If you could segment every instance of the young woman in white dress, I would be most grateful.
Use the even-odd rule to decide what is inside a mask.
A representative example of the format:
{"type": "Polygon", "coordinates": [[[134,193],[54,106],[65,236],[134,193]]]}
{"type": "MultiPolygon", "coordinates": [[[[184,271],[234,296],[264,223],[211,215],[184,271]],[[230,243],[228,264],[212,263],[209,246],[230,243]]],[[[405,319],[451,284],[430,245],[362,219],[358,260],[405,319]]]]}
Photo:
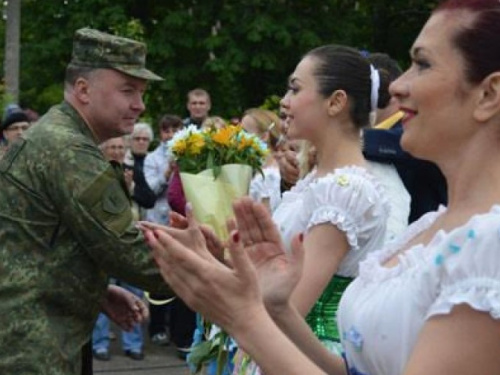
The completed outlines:
{"type": "MultiPolygon", "coordinates": [[[[317,48],[307,53],[290,77],[288,91],[281,101],[281,111],[287,115],[287,138],[307,140],[316,149],[316,167],[285,194],[273,214],[273,220],[278,227],[285,246],[289,249],[293,236],[304,232],[305,259],[304,274],[292,296],[292,302],[317,335],[332,352],[341,354],[340,339],[335,318],[340,297],[347,286],[357,274],[359,262],[370,252],[381,249],[385,237],[389,206],[382,186],[367,169],[360,142],[360,130],[369,124],[369,117],[380,88],[380,80],[366,59],[357,50],[343,46],[330,45],[317,48]]],[[[247,359],[237,363],[235,373],[250,374],[259,372],[247,359]]],[[[286,331],[288,322],[276,315],[276,320],[286,331]]]]}

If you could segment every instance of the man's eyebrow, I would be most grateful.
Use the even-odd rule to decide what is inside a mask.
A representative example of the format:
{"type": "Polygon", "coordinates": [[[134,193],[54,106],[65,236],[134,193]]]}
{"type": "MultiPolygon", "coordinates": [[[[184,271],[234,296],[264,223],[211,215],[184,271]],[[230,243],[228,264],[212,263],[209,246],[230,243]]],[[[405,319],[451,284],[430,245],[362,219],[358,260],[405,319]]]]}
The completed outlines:
{"type": "Polygon", "coordinates": [[[298,79],[298,78],[293,76],[289,76],[288,81],[289,84],[295,83],[298,79]]]}

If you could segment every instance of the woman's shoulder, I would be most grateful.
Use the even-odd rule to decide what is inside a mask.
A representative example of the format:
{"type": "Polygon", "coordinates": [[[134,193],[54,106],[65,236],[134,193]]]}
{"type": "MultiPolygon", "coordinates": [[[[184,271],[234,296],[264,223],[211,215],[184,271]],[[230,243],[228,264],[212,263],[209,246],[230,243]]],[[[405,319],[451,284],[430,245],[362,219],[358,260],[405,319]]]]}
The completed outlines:
{"type": "Polygon", "coordinates": [[[373,208],[380,208],[384,210],[387,215],[390,210],[388,198],[384,187],[366,168],[358,166],[345,166],[347,167],[338,168],[324,176],[312,180],[309,187],[308,199],[321,205],[330,204],[339,205],[347,209],[354,209],[363,211],[373,208]]]}
{"type": "Polygon", "coordinates": [[[324,223],[331,223],[348,234],[348,240],[352,248],[356,249],[368,238],[377,238],[374,234],[385,232],[385,224],[390,210],[389,205],[382,188],[366,169],[355,166],[351,167],[339,168],[328,174],[312,181],[308,193],[304,198],[306,209],[305,214],[309,219],[308,228],[324,223]]]}
{"type": "Polygon", "coordinates": [[[500,319],[500,206],[495,205],[488,212],[472,216],[467,223],[443,235],[443,239],[432,254],[431,274],[435,275],[436,283],[439,287],[437,297],[427,314],[427,318],[436,315],[447,314],[452,311],[453,307],[460,304],[467,304],[476,310],[489,313],[494,319],[500,319]]]}

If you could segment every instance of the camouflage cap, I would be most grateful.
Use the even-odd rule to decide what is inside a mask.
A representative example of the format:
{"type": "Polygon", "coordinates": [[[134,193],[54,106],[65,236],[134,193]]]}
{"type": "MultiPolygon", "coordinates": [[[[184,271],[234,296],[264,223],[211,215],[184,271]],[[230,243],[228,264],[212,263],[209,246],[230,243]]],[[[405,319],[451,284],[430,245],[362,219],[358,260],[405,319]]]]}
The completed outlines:
{"type": "Polygon", "coordinates": [[[84,67],[113,69],[131,76],[147,80],[162,80],[162,78],[145,68],[146,56],[146,48],[145,44],[134,40],[105,33],[94,29],[87,28],[83,28],[76,31],[74,38],[72,57],[70,65],[84,67]]]}

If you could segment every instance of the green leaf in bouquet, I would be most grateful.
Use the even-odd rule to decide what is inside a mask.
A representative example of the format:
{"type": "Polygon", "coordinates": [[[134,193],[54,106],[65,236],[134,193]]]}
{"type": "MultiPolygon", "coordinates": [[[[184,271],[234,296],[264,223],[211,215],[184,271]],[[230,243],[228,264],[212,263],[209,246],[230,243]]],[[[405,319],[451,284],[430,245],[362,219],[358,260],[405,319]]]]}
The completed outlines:
{"type": "Polygon", "coordinates": [[[217,359],[217,366],[216,375],[222,375],[229,359],[228,356],[228,352],[225,347],[225,345],[220,345],[218,354],[217,359]]]}
{"type": "Polygon", "coordinates": [[[199,373],[202,369],[203,365],[217,358],[218,352],[218,346],[214,346],[212,341],[203,341],[194,346],[191,350],[188,359],[189,363],[195,367],[196,371],[195,373],[199,373]]]}
{"type": "Polygon", "coordinates": [[[262,168],[259,165],[253,168],[258,172],[256,173],[259,173],[262,177],[264,180],[265,178],[265,176],[262,168]]]}
{"type": "Polygon", "coordinates": [[[206,169],[210,169],[214,168],[215,164],[214,159],[214,154],[213,152],[209,152],[208,155],[206,163],[206,169]]]}
{"type": "Polygon", "coordinates": [[[191,157],[192,158],[184,158],[177,161],[180,170],[185,172],[194,173],[198,173],[199,171],[199,167],[197,161],[196,163],[196,159],[191,157]]]}
{"type": "Polygon", "coordinates": [[[236,156],[237,156],[236,153],[237,150],[235,149],[229,149],[227,153],[226,154],[226,163],[231,164],[233,163],[236,156]]]}
{"type": "Polygon", "coordinates": [[[213,171],[214,177],[215,180],[220,174],[222,170],[221,165],[214,165],[213,171]]]}

